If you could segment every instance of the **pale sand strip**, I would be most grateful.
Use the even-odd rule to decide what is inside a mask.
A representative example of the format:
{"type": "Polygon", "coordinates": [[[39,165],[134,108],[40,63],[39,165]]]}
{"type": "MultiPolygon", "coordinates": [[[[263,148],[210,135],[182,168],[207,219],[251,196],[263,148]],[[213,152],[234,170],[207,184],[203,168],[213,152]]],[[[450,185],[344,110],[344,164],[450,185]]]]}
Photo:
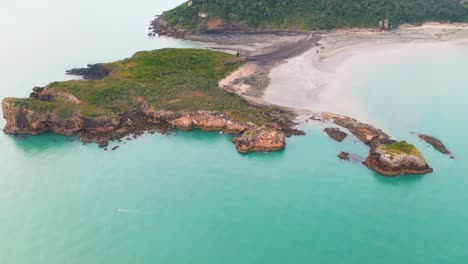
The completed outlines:
{"type": "Polygon", "coordinates": [[[318,45],[303,54],[293,58],[270,71],[270,83],[262,99],[273,104],[300,109],[305,109],[316,112],[329,111],[362,118],[368,118],[352,98],[353,92],[348,85],[355,78],[354,74],[361,68],[378,67],[381,62],[399,58],[392,58],[392,52],[401,56],[411,56],[413,51],[430,53],[442,51],[450,45],[468,45],[468,24],[450,24],[428,23],[421,26],[402,25],[399,29],[388,32],[381,32],[374,30],[352,29],[331,31],[333,32],[318,33],[321,38],[318,45]]]}

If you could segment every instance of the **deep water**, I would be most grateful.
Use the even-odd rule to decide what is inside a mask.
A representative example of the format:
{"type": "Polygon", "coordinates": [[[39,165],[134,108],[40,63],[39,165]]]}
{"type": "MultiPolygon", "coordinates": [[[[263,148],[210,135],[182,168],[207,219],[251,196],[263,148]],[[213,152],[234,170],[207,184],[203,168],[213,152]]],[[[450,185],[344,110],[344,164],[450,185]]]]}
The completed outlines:
{"type": "MultiPolygon", "coordinates": [[[[83,145],[75,140],[49,133],[38,136],[18,137],[0,135],[0,264],[117,263],[233,263],[420,263],[424,264],[465,263],[468,258],[467,236],[468,232],[468,187],[465,132],[468,128],[467,116],[468,78],[466,74],[468,52],[444,52],[439,51],[403,57],[387,68],[376,68],[361,61],[362,70],[356,73],[359,81],[349,87],[356,90],[352,98],[371,120],[394,136],[416,144],[436,171],[431,175],[388,178],[377,175],[358,163],[340,161],[336,156],[342,149],[365,157],[368,148],[351,137],[340,143],[334,142],[322,132],[323,126],[319,124],[304,125],[307,136],[290,138],[286,150],[277,153],[244,155],[237,153],[228,136],[217,133],[179,132],[169,135],[147,135],[120,145],[119,150],[106,152],[94,145],[83,145]],[[419,141],[411,131],[429,133],[441,138],[457,158],[452,160],[419,141]]],[[[52,0],[45,4],[17,1],[0,10],[0,32],[5,42],[0,42],[0,96],[27,96],[33,86],[63,79],[65,70],[91,63],[121,59],[139,50],[167,47],[188,47],[196,44],[166,39],[152,39],[145,37],[147,25],[152,16],[182,1],[166,1],[69,1],[52,0]]]]}

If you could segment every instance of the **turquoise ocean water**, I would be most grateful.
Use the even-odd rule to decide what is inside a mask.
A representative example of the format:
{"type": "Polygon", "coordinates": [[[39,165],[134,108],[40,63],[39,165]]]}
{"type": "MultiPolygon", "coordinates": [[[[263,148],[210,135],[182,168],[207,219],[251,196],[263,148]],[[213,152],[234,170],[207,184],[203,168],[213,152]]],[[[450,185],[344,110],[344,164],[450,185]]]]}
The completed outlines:
{"type": "MultiPolygon", "coordinates": [[[[317,124],[304,125],[307,136],[289,138],[287,150],[278,153],[243,155],[237,153],[228,136],[216,133],[180,132],[170,135],[149,135],[120,145],[120,150],[105,152],[96,146],[70,142],[61,136],[49,134],[23,139],[0,134],[0,264],[43,263],[53,264],[72,263],[317,263],[465,263],[468,259],[468,180],[466,173],[468,141],[462,136],[468,128],[467,116],[468,76],[465,72],[468,56],[465,48],[445,54],[440,51],[420,56],[406,57],[384,71],[371,66],[363,67],[361,82],[356,86],[355,101],[384,129],[393,135],[418,145],[436,171],[432,175],[384,178],[357,164],[342,162],[335,157],[342,149],[365,156],[368,148],[350,138],[340,145],[326,137],[317,124]],[[445,141],[457,159],[451,160],[418,141],[411,131],[432,133],[445,141]]],[[[66,2],[54,0],[45,4],[17,1],[0,10],[1,55],[0,96],[27,96],[33,86],[65,78],[62,73],[69,68],[95,62],[110,61],[129,56],[138,50],[166,47],[188,47],[196,44],[165,39],[145,38],[147,24],[152,15],[176,5],[179,1],[82,1],[66,2]]]]}

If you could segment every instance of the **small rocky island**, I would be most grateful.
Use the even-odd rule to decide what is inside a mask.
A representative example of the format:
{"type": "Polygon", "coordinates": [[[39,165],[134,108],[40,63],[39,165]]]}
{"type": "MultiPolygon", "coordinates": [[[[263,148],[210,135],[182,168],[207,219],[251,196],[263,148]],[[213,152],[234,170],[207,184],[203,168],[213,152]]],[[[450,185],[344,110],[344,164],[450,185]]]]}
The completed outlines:
{"type": "MultiPolygon", "coordinates": [[[[386,176],[397,176],[409,174],[425,174],[433,172],[433,169],[429,166],[421,153],[415,146],[403,141],[396,141],[391,139],[389,135],[369,124],[362,123],[353,118],[332,113],[326,112],[325,113],[313,115],[311,119],[316,121],[329,122],[347,129],[356,137],[364,143],[370,146],[369,154],[363,164],[375,171],[386,176]]],[[[344,160],[349,160],[349,153],[341,152],[338,157],[344,160]]],[[[342,131],[334,129],[335,130],[328,129],[328,134],[334,138],[337,133],[342,131]]]]}
{"type": "Polygon", "coordinates": [[[215,51],[195,49],[162,49],[148,52],[139,52],[130,58],[116,62],[91,65],[87,68],[70,70],[69,73],[83,75],[85,80],[75,80],[51,83],[45,87],[35,87],[28,99],[8,98],[3,100],[2,105],[4,116],[7,122],[4,132],[8,134],[27,134],[34,135],[49,131],[68,136],[79,134],[81,140],[86,143],[94,142],[105,148],[110,140],[117,140],[131,134],[137,135],[146,131],[155,132],[164,132],[175,129],[187,130],[198,129],[206,131],[219,131],[237,136],[232,140],[240,152],[245,153],[257,151],[268,152],[283,149],[286,144],[286,137],[297,132],[292,122],[283,122],[290,119],[281,115],[290,113],[270,107],[261,107],[252,105],[238,95],[218,88],[218,82],[244,64],[243,60],[231,55],[215,51]]]}
{"type": "Polygon", "coordinates": [[[383,142],[379,140],[374,140],[371,144],[371,148],[370,153],[364,164],[377,172],[387,176],[398,176],[408,174],[424,174],[433,172],[433,170],[427,163],[420,151],[415,146],[403,141],[397,142],[393,141],[383,142]]]}

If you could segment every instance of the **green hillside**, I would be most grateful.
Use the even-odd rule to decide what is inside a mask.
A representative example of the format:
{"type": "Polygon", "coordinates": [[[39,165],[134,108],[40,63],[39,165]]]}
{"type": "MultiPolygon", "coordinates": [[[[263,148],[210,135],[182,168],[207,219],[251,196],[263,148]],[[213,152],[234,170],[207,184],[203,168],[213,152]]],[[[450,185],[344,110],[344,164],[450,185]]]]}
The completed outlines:
{"type": "Polygon", "coordinates": [[[224,28],[275,29],[300,29],[305,30],[328,29],[348,27],[375,27],[380,19],[388,19],[393,26],[404,23],[419,23],[428,21],[451,22],[465,21],[467,14],[466,8],[462,5],[460,0],[193,0],[191,4],[185,3],[178,7],[165,13],[164,17],[170,27],[190,29],[212,29],[218,27],[222,23],[224,28]]]}

